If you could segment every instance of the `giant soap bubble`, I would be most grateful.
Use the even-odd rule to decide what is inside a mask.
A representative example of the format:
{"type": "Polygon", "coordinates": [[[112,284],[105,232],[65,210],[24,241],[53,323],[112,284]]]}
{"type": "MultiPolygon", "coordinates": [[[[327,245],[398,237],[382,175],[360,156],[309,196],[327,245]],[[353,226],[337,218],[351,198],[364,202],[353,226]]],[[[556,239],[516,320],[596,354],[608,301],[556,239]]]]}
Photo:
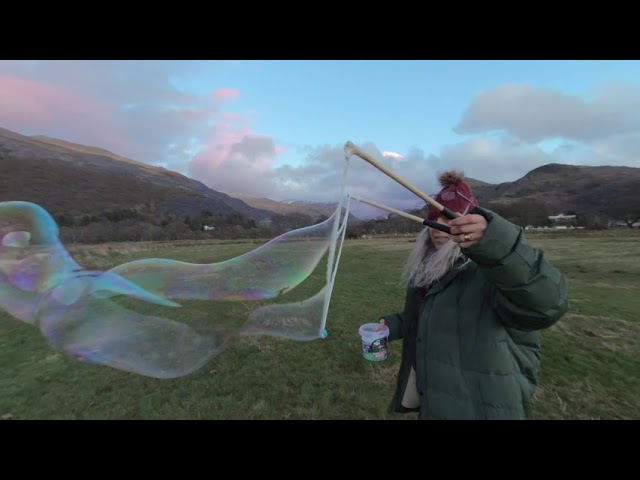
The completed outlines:
{"type": "Polygon", "coordinates": [[[156,378],[173,378],[187,375],[204,365],[238,338],[249,335],[268,335],[304,341],[324,338],[329,304],[345,231],[349,204],[348,200],[339,203],[332,217],[318,224],[288,232],[245,254],[220,263],[194,264],[167,259],[143,259],[119,265],[107,271],[83,270],[59,241],[57,225],[46,210],[32,202],[0,202],[0,306],[15,318],[36,326],[54,347],[85,361],[156,378]],[[326,284],[311,297],[298,302],[284,303],[281,298],[306,280],[326,256],[326,284]],[[181,312],[184,303],[199,301],[202,320],[196,329],[181,312]],[[231,320],[228,316],[228,303],[241,305],[243,310],[231,320]]]}

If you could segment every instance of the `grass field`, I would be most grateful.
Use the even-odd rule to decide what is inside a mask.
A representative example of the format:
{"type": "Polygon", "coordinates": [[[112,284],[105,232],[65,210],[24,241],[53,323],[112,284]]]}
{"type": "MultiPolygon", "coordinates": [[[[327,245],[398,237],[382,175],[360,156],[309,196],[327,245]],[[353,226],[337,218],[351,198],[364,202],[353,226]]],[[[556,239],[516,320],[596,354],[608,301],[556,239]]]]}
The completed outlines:
{"type": "MultiPolygon", "coordinates": [[[[327,323],[329,335],[324,341],[300,342],[270,337],[245,338],[191,375],[171,380],[158,380],[95,365],[85,364],[53,350],[35,327],[19,322],[0,311],[0,417],[23,419],[411,419],[415,416],[389,416],[387,408],[394,386],[402,347],[398,341],[391,344],[389,359],[376,364],[362,358],[357,327],[403,307],[403,290],[397,281],[404,261],[413,244],[409,237],[345,241],[327,323]]],[[[571,235],[543,234],[528,235],[531,243],[540,248],[567,275],[571,310],[559,323],[544,333],[540,384],[535,397],[536,419],[640,419],[640,233],[622,231],[605,233],[585,232],[571,235]]],[[[144,243],[70,247],[73,257],[86,268],[105,269],[137,258],[156,257],[203,263],[222,261],[256,248],[261,242],[144,243]]],[[[324,272],[318,271],[305,284],[290,293],[292,300],[307,298],[324,284],[324,272]]],[[[193,307],[199,317],[212,310],[210,305],[193,307]]]]}

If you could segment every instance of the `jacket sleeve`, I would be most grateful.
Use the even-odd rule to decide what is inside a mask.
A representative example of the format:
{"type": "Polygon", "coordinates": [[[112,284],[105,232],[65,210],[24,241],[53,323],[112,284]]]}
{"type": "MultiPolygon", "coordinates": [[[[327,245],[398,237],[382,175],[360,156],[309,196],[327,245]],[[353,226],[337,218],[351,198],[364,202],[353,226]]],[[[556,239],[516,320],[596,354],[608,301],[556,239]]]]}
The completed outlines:
{"type": "Polygon", "coordinates": [[[481,241],[469,248],[463,250],[466,255],[478,264],[480,269],[493,285],[495,289],[494,306],[498,316],[505,326],[525,331],[539,330],[550,327],[565,314],[568,308],[565,279],[559,270],[546,260],[542,251],[534,248],[525,239],[523,229],[513,224],[492,211],[478,208],[477,213],[483,215],[488,220],[488,227],[481,241]]]}
{"type": "Polygon", "coordinates": [[[380,317],[380,318],[385,320],[385,323],[389,329],[389,336],[388,340],[392,341],[404,338],[403,337],[403,325],[405,318],[405,312],[396,312],[380,317]]]}
{"type": "Polygon", "coordinates": [[[404,308],[402,311],[388,314],[381,317],[380,318],[385,320],[385,324],[389,327],[389,341],[401,339],[405,336],[405,332],[408,326],[407,322],[415,321],[417,316],[417,312],[419,289],[413,287],[409,287],[406,292],[404,308]]]}

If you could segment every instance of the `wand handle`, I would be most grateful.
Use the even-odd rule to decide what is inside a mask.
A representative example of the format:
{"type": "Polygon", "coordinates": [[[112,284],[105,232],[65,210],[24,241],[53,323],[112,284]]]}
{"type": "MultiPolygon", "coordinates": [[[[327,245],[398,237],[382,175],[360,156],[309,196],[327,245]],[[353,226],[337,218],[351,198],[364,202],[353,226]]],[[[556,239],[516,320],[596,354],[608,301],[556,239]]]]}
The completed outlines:
{"type": "Polygon", "coordinates": [[[365,200],[360,198],[356,196],[350,195],[351,198],[358,201],[399,215],[422,224],[449,234],[451,234],[450,227],[427,219],[423,219],[419,217],[375,202],[369,200],[365,200]]]}
{"type": "Polygon", "coordinates": [[[356,155],[369,163],[387,175],[438,210],[446,217],[450,219],[458,218],[458,214],[445,207],[401,178],[396,174],[389,170],[378,162],[370,155],[362,150],[350,141],[345,144],[345,153],[348,159],[352,155],[356,155]]]}

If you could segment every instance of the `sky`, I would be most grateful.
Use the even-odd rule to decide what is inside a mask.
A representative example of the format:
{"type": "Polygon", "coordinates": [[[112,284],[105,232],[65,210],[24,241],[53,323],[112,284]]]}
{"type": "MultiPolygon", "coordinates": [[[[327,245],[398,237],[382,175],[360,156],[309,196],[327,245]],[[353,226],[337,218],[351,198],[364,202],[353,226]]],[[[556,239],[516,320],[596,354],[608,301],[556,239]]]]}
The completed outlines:
{"type": "MultiPolygon", "coordinates": [[[[43,135],[109,150],[122,156],[182,173],[216,190],[281,200],[337,202],[344,183],[344,192],[401,210],[422,206],[425,202],[371,165],[355,156],[346,161],[344,146],[350,140],[417,189],[431,196],[438,191],[437,174],[450,169],[460,170],[469,177],[492,183],[515,181],[536,167],[549,164],[640,166],[640,61],[518,61],[375,60],[189,61],[105,61],[4,61],[0,61],[0,127],[26,135],[43,135]]],[[[360,204],[354,211],[363,216],[387,215],[376,208],[360,204]]]]}

